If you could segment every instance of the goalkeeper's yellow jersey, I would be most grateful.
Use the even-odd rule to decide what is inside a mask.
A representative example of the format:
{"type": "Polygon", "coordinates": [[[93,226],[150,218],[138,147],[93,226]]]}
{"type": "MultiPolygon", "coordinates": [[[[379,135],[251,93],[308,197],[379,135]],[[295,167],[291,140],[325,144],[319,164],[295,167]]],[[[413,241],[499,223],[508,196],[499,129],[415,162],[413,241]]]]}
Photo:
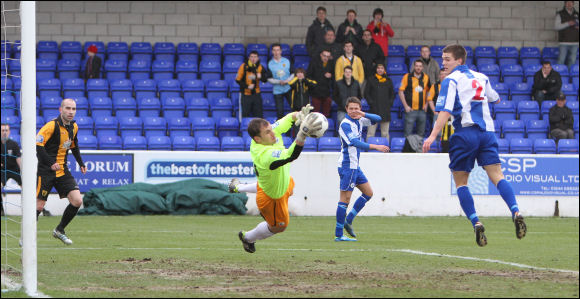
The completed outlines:
{"type": "Polygon", "coordinates": [[[288,159],[294,151],[296,145],[294,141],[287,150],[284,146],[281,134],[286,132],[293,126],[292,112],[271,125],[276,137],[276,143],[272,145],[264,145],[256,143],[253,139],[251,142],[250,151],[259,185],[269,197],[276,199],[282,197],[288,188],[290,181],[290,176],[289,172],[290,162],[270,171],[270,165],[276,161],[288,159]]]}

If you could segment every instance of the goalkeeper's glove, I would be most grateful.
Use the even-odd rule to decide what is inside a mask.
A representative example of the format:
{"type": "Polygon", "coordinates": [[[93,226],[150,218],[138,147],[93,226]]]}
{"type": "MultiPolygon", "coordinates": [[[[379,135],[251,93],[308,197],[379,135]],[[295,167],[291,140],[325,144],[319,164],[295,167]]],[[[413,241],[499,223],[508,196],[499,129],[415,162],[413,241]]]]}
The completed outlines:
{"type": "Polygon", "coordinates": [[[323,121],[319,119],[316,117],[307,117],[302,123],[296,138],[296,141],[304,143],[307,136],[309,132],[315,132],[321,129],[322,129],[322,127],[323,121]]]}
{"type": "Polygon", "coordinates": [[[295,123],[296,126],[300,126],[301,124],[313,108],[314,107],[309,104],[308,104],[304,106],[298,114],[295,123]]]}

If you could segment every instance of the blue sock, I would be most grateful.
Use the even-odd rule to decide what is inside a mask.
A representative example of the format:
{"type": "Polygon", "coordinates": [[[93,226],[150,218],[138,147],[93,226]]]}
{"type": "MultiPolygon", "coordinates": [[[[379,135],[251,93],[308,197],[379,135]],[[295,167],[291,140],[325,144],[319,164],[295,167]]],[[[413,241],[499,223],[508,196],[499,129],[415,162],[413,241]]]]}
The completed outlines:
{"type": "Polygon", "coordinates": [[[342,237],[343,235],[343,231],[345,220],[346,212],[348,205],[347,203],[339,202],[338,205],[336,215],[336,221],[337,221],[336,225],[335,236],[338,237],[342,237]]]}
{"type": "Polygon", "coordinates": [[[512,214],[512,216],[516,213],[514,212],[519,212],[519,210],[517,202],[515,196],[515,194],[511,185],[511,184],[504,179],[502,179],[497,185],[497,189],[498,189],[501,196],[506,203],[512,214]]]}
{"type": "Polygon", "coordinates": [[[367,201],[372,197],[367,195],[363,194],[357,199],[357,200],[354,205],[347,217],[346,222],[351,225],[355,217],[364,207],[367,201]]]}
{"type": "Polygon", "coordinates": [[[467,186],[462,186],[457,189],[457,194],[459,198],[460,204],[463,210],[467,217],[472,223],[473,227],[479,220],[475,210],[473,197],[467,186]]]}

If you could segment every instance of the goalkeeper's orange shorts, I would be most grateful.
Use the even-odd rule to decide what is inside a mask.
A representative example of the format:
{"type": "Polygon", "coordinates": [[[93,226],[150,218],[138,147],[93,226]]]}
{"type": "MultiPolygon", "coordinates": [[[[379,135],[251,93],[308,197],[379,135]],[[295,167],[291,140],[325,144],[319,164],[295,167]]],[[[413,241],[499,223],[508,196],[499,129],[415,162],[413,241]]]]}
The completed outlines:
{"type": "Polygon", "coordinates": [[[292,177],[290,177],[290,182],[288,187],[286,191],[283,196],[277,199],[273,199],[267,195],[260,187],[258,183],[256,198],[257,206],[262,216],[270,226],[275,227],[286,227],[289,222],[288,201],[289,197],[293,194],[294,182],[292,177]]]}

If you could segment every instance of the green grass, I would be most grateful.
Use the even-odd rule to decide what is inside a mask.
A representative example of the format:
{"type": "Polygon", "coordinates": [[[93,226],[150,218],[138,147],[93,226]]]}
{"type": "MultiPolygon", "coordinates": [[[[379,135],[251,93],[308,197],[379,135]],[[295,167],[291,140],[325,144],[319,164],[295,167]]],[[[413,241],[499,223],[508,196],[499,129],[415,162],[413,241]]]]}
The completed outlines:
{"type": "MultiPolygon", "coordinates": [[[[237,231],[252,229],[262,219],[254,216],[131,216],[125,217],[79,216],[67,227],[67,234],[75,243],[68,248],[52,237],[50,233],[61,217],[41,217],[38,226],[38,278],[40,291],[53,297],[347,297],[579,297],[579,218],[526,218],[529,234],[522,240],[516,239],[511,218],[483,218],[489,243],[484,249],[477,246],[469,222],[461,217],[358,217],[353,224],[360,241],[339,243],[333,241],[334,217],[292,217],[290,225],[284,233],[256,243],[257,253],[245,253],[237,236],[237,231]],[[516,263],[537,267],[532,269],[488,261],[461,259],[457,256],[516,263]],[[421,255],[400,251],[404,249],[449,255],[454,257],[421,255]],[[575,271],[571,273],[536,268],[561,269],[575,271]]],[[[3,293],[2,297],[21,297],[22,293],[3,293]]],[[[10,231],[17,232],[19,228],[3,221],[10,231]]],[[[17,240],[10,240],[9,247],[17,247],[17,240]]]]}

